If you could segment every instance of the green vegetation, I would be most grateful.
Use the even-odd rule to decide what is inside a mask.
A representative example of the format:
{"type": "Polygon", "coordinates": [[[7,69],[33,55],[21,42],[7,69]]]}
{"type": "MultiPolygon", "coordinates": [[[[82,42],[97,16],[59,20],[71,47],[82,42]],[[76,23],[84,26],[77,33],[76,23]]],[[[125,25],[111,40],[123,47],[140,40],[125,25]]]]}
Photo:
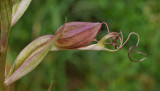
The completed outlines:
{"type": "MultiPolygon", "coordinates": [[[[124,1],[116,0],[33,0],[25,13],[19,21],[13,27],[10,32],[9,42],[9,46],[7,58],[7,68],[9,68],[21,50],[29,43],[36,38],[42,35],[54,34],[57,30],[64,22],[64,17],[67,16],[67,22],[75,21],[92,22],[105,22],[109,25],[111,32],[118,32],[122,30],[125,40],[130,32],[135,32],[139,33],[141,39],[137,50],[147,53],[149,55],[148,59],[143,61],[139,63],[135,63],[130,61],[127,56],[128,48],[136,43],[137,37],[133,36],[125,46],[117,52],[112,53],[104,51],[69,51],[49,52],[49,55],[47,55],[41,64],[33,71],[21,79],[17,81],[9,87],[10,91],[46,91],[49,87],[52,79],[53,84],[52,87],[52,91],[156,91],[160,90],[160,76],[159,72],[160,66],[160,48],[159,50],[160,42],[160,1],[158,0],[122,0],[124,1]]],[[[98,40],[107,34],[107,30],[105,26],[104,26],[99,34],[98,40]]],[[[135,55],[134,59],[139,59],[144,56],[135,55]]]]}

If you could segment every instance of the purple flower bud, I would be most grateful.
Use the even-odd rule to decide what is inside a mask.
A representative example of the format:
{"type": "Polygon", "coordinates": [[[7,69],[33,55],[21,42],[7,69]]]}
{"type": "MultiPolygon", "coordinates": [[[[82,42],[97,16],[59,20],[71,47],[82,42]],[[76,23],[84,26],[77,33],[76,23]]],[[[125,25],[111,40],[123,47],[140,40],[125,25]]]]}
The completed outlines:
{"type": "MultiPolygon", "coordinates": [[[[66,23],[64,30],[64,31],[57,41],[56,45],[58,46],[56,47],[71,49],[82,47],[86,46],[87,45],[93,41],[93,40],[96,36],[101,27],[101,23],[96,22],[98,23],[84,22],[68,22],[70,23],[66,23]]],[[[62,27],[60,27],[56,33],[60,32],[59,31],[62,27]]]]}

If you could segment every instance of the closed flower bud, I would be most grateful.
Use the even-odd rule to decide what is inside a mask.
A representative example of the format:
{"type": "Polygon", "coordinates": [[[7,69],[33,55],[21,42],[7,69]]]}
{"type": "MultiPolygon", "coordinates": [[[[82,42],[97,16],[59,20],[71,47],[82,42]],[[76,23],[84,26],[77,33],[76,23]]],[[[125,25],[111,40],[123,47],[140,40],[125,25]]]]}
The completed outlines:
{"type": "MultiPolygon", "coordinates": [[[[68,22],[70,23],[66,23],[64,30],[62,34],[59,38],[56,43],[57,47],[67,49],[72,49],[86,46],[87,45],[91,42],[93,41],[93,40],[96,36],[101,27],[101,23],[97,23],[85,22],[68,22]]],[[[60,27],[56,33],[60,32],[58,31],[61,30],[61,27],[60,27]]]]}

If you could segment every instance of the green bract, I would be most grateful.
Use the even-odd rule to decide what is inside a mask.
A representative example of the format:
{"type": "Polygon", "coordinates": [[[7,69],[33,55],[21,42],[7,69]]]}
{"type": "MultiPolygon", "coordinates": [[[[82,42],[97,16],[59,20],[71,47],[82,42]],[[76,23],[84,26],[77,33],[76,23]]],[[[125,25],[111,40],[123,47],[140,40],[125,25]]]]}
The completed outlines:
{"type": "Polygon", "coordinates": [[[62,34],[64,26],[66,25],[64,24],[61,29],[60,32],[54,35],[46,35],[38,38],[32,42],[21,51],[21,52],[17,57],[13,65],[10,70],[9,74],[7,76],[7,78],[6,78],[4,83],[7,85],[11,84],[12,83],[25,75],[34,69],[42,60],[45,56],[50,50],[60,36],[62,34]]]}
{"type": "Polygon", "coordinates": [[[13,4],[12,13],[12,19],[11,26],[13,26],[21,17],[24,13],[28,7],[32,0],[13,0],[13,4]]]}

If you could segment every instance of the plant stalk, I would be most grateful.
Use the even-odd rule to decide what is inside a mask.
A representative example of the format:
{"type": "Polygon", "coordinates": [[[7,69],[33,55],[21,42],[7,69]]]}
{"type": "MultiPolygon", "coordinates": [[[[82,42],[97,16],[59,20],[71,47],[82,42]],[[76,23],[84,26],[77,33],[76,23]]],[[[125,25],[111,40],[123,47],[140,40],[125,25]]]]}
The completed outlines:
{"type": "Polygon", "coordinates": [[[0,91],[5,91],[5,87],[4,83],[5,77],[5,71],[6,57],[6,53],[4,49],[3,51],[2,41],[1,43],[2,36],[1,38],[2,33],[1,35],[2,26],[1,21],[1,16],[0,14],[0,91]]]}
{"type": "Polygon", "coordinates": [[[12,9],[11,11],[12,7],[11,4],[11,0],[0,0],[0,91],[5,91],[6,89],[6,87],[4,83],[5,79],[5,74],[6,58],[7,54],[8,42],[8,38],[10,29],[10,25],[12,14],[12,9]]]}
{"type": "Polygon", "coordinates": [[[5,74],[6,60],[7,55],[8,43],[8,39],[10,28],[8,27],[9,28],[4,28],[2,29],[2,23],[1,26],[1,30],[6,30],[5,31],[0,33],[2,33],[1,36],[0,40],[1,38],[0,43],[0,91],[5,91],[6,88],[4,83],[5,79],[5,74]]]}
{"type": "MultiPolygon", "coordinates": [[[[1,48],[5,48],[0,52],[0,91],[5,91],[4,79],[5,80],[5,65],[6,65],[6,54],[7,54],[7,46],[5,47],[3,45],[1,45],[1,48]]],[[[8,44],[7,44],[8,45],[8,44]]]]}

